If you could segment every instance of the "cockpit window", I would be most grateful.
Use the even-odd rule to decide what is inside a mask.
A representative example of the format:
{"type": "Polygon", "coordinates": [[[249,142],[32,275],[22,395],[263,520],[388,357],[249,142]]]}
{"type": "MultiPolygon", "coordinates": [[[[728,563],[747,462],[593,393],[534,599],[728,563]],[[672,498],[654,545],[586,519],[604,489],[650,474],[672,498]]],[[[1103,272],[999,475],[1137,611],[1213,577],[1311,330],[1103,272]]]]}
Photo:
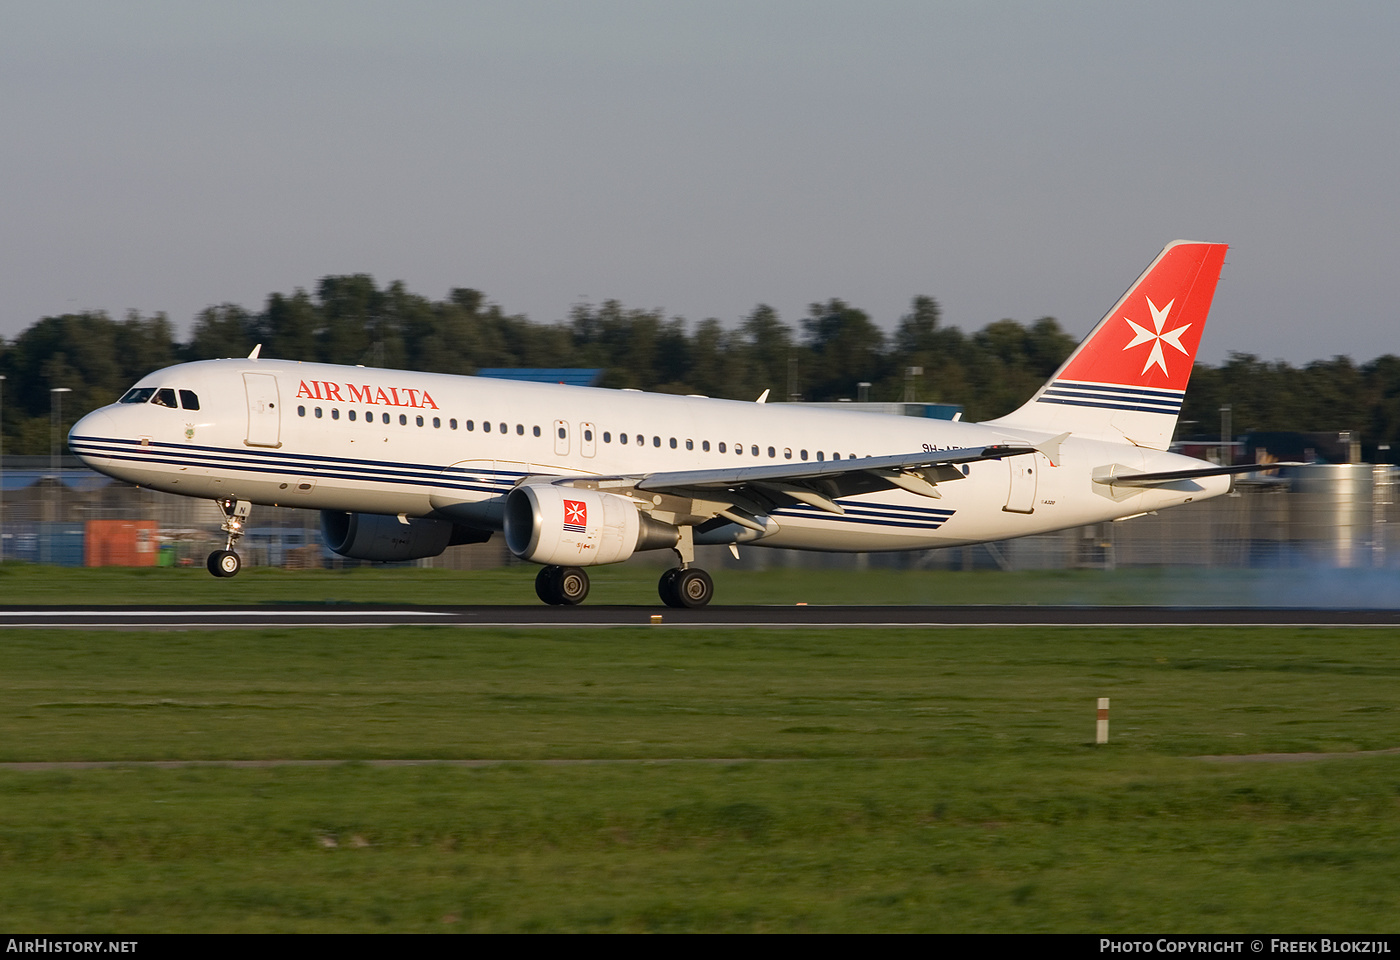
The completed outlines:
{"type": "Polygon", "coordinates": [[[194,391],[181,389],[179,393],[182,407],[187,410],[199,410],[200,406],[198,398],[194,391]]]}
{"type": "Polygon", "coordinates": [[[145,403],[149,401],[157,388],[133,388],[124,395],[119,402],[124,403],[145,403]]]}
{"type": "Polygon", "coordinates": [[[178,408],[175,392],[172,388],[160,388],[156,393],[151,402],[155,404],[174,408],[178,408]]]}

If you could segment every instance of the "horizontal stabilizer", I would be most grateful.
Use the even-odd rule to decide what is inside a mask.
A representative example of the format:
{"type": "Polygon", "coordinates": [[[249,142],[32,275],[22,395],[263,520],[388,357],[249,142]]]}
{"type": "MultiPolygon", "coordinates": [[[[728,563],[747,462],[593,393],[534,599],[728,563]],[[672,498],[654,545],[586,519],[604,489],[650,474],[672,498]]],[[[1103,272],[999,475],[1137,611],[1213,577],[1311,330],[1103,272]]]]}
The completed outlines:
{"type": "Polygon", "coordinates": [[[1298,462],[1278,462],[1280,463],[1205,467],[1197,469],[1114,475],[1111,471],[1103,475],[1097,475],[1092,478],[1095,483],[1118,486],[1155,487],[1179,481],[1215,476],[1233,475],[1273,470],[1284,467],[1303,466],[1298,462]]]}

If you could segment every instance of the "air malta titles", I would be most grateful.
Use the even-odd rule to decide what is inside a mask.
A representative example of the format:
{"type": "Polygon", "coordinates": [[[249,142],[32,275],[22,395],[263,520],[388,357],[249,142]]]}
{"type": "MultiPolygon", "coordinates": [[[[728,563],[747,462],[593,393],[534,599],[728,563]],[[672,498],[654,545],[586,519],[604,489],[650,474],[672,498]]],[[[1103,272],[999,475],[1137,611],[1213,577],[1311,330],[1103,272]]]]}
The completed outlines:
{"type": "Polygon", "coordinates": [[[390,406],[440,409],[427,391],[415,388],[395,387],[384,388],[315,380],[309,381],[302,380],[299,385],[296,397],[328,401],[336,401],[344,403],[354,403],[386,405],[390,406]],[[343,396],[341,392],[342,386],[349,396],[343,396]]]}

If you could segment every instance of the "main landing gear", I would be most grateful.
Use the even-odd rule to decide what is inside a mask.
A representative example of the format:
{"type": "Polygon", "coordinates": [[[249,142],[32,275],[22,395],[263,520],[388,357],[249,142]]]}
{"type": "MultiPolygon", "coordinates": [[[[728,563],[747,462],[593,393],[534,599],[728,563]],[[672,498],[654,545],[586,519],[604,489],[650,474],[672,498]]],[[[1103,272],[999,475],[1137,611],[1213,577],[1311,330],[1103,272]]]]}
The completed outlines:
{"type": "Polygon", "coordinates": [[[590,582],[587,573],[581,568],[549,565],[542,568],[537,575],[535,585],[536,593],[543,602],[553,605],[577,605],[585,599],[590,589],[590,582]]]}
{"type": "Polygon", "coordinates": [[[210,573],[216,577],[226,578],[236,576],[241,568],[241,559],[233,548],[245,531],[246,522],[251,512],[251,502],[228,498],[216,501],[225,518],[221,528],[227,535],[226,549],[213,551],[208,557],[206,565],[210,573]]]}
{"type": "Polygon", "coordinates": [[[686,526],[681,528],[679,538],[674,550],[681,564],[664,572],[658,583],[658,594],[666,605],[675,608],[698,608],[707,605],[713,597],[714,587],[711,578],[704,570],[691,566],[694,560],[693,528],[686,526]]]}
{"type": "Polygon", "coordinates": [[[658,593],[665,604],[671,607],[682,608],[695,608],[702,607],[709,603],[713,596],[714,588],[711,578],[704,570],[692,567],[678,567],[667,570],[661,577],[658,584],[658,593]]]}
{"type": "MultiPolygon", "coordinates": [[[[689,565],[694,561],[694,550],[690,527],[684,527],[674,549],[681,562],[680,566],[668,570],[659,578],[658,589],[660,597],[666,605],[676,608],[696,608],[705,606],[713,599],[714,587],[711,577],[703,570],[689,565]]],[[[577,605],[587,597],[590,587],[589,576],[583,568],[549,565],[540,568],[535,581],[536,593],[543,602],[552,605],[577,605]]],[[[215,559],[211,556],[211,569],[215,559]]]]}

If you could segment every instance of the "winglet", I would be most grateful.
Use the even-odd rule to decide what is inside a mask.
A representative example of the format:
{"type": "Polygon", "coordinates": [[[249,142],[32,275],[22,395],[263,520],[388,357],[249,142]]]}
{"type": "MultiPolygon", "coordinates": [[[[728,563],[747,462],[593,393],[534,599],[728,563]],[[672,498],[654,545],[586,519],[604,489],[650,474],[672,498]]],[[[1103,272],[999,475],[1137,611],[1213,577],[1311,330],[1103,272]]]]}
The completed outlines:
{"type": "Polygon", "coordinates": [[[248,356],[248,359],[258,359],[260,354],[261,347],[262,343],[258,343],[252,350],[248,356]]]}
{"type": "Polygon", "coordinates": [[[765,404],[770,392],[770,389],[765,389],[761,395],[757,398],[755,402],[761,404],[765,404]]]}

